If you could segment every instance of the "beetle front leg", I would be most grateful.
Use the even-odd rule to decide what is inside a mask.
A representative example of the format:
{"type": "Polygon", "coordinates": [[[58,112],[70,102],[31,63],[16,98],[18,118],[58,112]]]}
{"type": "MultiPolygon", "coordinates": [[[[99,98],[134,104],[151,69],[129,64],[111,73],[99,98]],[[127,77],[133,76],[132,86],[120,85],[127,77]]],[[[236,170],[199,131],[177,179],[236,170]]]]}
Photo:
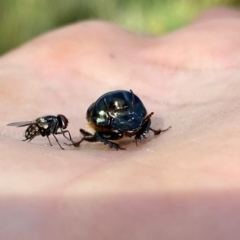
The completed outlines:
{"type": "Polygon", "coordinates": [[[82,141],[93,142],[101,142],[105,144],[109,145],[110,148],[115,148],[116,150],[121,149],[121,150],[125,150],[126,149],[122,148],[117,144],[106,139],[107,138],[109,138],[118,139],[122,137],[122,134],[120,137],[119,133],[105,133],[97,132],[94,134],[92,134],[88,132],[83,129],[80,129],[81,134],[82,132],[83,138],[78,142],[76,142],[72,144],[68,144],[71,146],[72,145],[76,147],[79,147],[82,141]]]}
{"type": "Polygon", "coordinates": [[[149,120],[145,122],[141,128],[136,134],[134,140],[137,146],[139,141],[140,142],[142,138],[142,137],[146,138],[146,132],[147,134],[150,128],[151,122],[150,118],[149,120]]]}
{"type": "Polygon", "coordinates": [[[85,141],[83,140],[90,142],[96,142],[98,141],[93,134],[92,134],[88,132],[83,129],[78,130],[82,133],[83,137],[80,141],[76,142],[72,141],[72,144],[66,144],[66,143],[64,144],[70,146],[79,147],[81,143],[81,142],[85,141]]]}
{"type": "Polygon", "coordinates": [[[105,145],[109,145],[110,148],[115,148],[116,150],[121,149],[121,150],[125,150],[125,149],[121,147],[117,144],[106,139],[109,138],[114,139],[118,139],[122,137],[122,135],[118,133],[113,132],[113,133],[95,132],[95,134],[94,135],[88,132],[83,129],[80,129],[80,132],[83,134],[84,138],[80,141],[86,140],[84,141],[93,142],[99,142],[97,141],[104,143],[105,145]]]}
{"type": "Polygon", "coordinates": [[[117,150],[125,150],[125,148],[119,147],[121,146],[117,144],[108,140],[105,138],[104,137],[105,133],[100,133],[96,132],[94,135],[97,140],[105,144],[105,145],[109,145],[110,148],[115,148],[117,150]]]}
{"type": "Polygon", "coordinates": [[[151,128],[148,129],[152,131],[154,132],[154,135],[158,135],[162,132],[164,132],[170,129],[171,127],[170,125],[168,128],[163,130],[159,129],[160,130],[155,130],[151,128]]]}
{"type": "Polygon", "coordinates": [[[150,132],[148,131],[150,130],[154,132],[154,135],[158,135],[162,132],[164,132],[171,128],[171,127],[170,125],[167,129],[161,130],[162,129],[156,130],[155,130],[150,127],[151,123],[151,122],[150,118],[146,123],[144,123],[141,129],[136,133],[135,138],[136,145],[138,145],[138,141],[140,142],[142,137],[146,138],[146,133],[150,132]]]}

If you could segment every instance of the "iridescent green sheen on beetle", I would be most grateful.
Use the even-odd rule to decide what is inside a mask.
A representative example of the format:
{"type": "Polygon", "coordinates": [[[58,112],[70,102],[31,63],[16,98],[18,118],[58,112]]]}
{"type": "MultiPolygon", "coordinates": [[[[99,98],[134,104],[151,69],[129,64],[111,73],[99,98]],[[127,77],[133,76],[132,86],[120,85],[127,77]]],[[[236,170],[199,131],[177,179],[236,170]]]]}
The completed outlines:
{"type": "Polygon", "coordinates": [[[169,129],[170,127],[164,130],[155,130],[151,128],[151,119],[153,112],[147,115],[147,111],[139,97],[132,92],[134,91],[118,90],[116,91],[108,92],[101,96],[97,101],[90,105],[87,111],[87,120],[91,127],[95,130],[94,134],[89,133],[83,129],[80,129],[81,134],[82,132],[83,137],[80,141],[70,144],[78,147],[82,141],[95,142],[101,142],[105,144],[109,145],[110,148],[120,149],[125,150],[121,147],[116,143],[108,140],[118,140],[125,136],[130,137],[134,136],[134,140],[136,144],[140,141],[142,137],[146,138],[146,134],[149,130],[153,131],[155,135],[159,135],[160,133],[165,131],[169,129]]]}

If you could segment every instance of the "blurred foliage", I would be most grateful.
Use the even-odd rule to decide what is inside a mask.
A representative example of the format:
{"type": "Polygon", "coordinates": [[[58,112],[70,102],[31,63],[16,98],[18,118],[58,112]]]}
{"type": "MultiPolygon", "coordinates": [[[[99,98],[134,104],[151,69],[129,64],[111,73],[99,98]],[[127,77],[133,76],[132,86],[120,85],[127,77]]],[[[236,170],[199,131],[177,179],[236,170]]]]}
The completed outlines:
{"type": "Polygon", "coordinates": [[[5,52],[48,30],[81,20],[94,19],[98,19],[110,21],[118,24],[126,28],[140,33],[157,34],[161,34],[178,28],[188,23],[202,11],[208,8],[216,6],[239,6],[239,0],[203,0],[199,1],[195,0],[109,0],[57,0],[53,1],[49,0],[0,0],[0,54],[5,52]]]}

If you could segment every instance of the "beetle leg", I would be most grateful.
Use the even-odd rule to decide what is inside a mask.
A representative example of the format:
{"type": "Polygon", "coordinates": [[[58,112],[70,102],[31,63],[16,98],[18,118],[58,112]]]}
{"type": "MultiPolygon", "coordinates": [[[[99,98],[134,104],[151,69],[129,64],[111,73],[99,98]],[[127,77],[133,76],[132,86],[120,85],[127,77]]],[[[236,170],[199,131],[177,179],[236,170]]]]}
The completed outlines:
{"type": "Polygon", "coordinates": [[[106,144],[109,145],[110,148],[115,148],[116,150],[121,149],[121,150],[125,150],[126,149],[122,148],[117,144],[113,142],[107,140],[104,136],[106,133],[95,132],[95,133],[93,136],[92,134],[88,132],[83,129],[80,129],[80,131],[83,135],[85,137],[81,140],[83,141],[83,140],[91,142],[96,142],[98,141],[104,143],[106,146],[106,144]]]}
{"type": "Polygon", "coordinates": [[[107,140],[103,135],[107,133],[101,133],[97,132],[96,131],[94,135],[88,132],[83,129],[80,129],[80,132],[83,134],[84,138],[80,141],[86,140],[84,141],[93,142],[99,142],[97,141],[104,143],[106,146],[106,144],[109,145],[110,148],[115,148],[116,150],[121,149],[121,150],[125,150],[126,149],[122,148],[117,144],[113,142],[107,140]]]}
{"type": "Polygon", "coordinates": [[[162,132],[164,132],[171,128],[171,126],[167,127],[169,128],[163,130],[159,129],[160,130],[155,130],[151,128],[148,129],[154,132],[154,135],[158,135],[162,132]]]}
{"type": "Polygon", "coordinates": [[[97,140],[105,144],[106,146],[106,144],[109,145],[109,148],[115,148],[116,150],[121,149],[119,150],[124,150],[126,149],[119,146],[119,145],[113,142],[109,141],[103,137],[101,133],[96,132],[94,135],[97,140]]]}
{"type": "Polygon", "coordinates": [[[144,117],[143,122],[147,121],[153,116],[154,112],[151,112],[151,113],[144,117]]]}
{"type": "Polygon", "coordinates": [[[159,133],[161,132],[157,133],[159,132],[150,128],[151,122],[150,118],[151,118],[154,113],[155,112],[152,112],[146,116],[145,117],[143,121],[144,121],[143,125],[142,126],[138,132],[136,134],[134,140],[137,146],[138,146],[138,142],[140,142],[142,138],[142,137],[146,138],[146,133],[150,132],[148,131],[150,130],[154,131],[155,135],[161,134],[159,133]]]}
{"type": "MultiPolygon", "coordinates": [[[[107,139],[103,136],[107,134],[105,133],[97,132],[94,134],[92,134],[88,132],[83,129],[80,129],[81,134],[82,132],[83,138],[78,142],[74,142],[71,144],[67,144],[65,145],[79,147],[82,141],[93,142],[101,142],[105,144],[105,145],[109,145],[110,148],[115,148],[116,150],[121,149],[121,150],[125,150],[126,149],[122,148],[117,144],[113,142],[107,140],[107,139]]],[[[117,140],[119,137],[119,135],[118,134],[118,138],[115,136],[117,140]]]]}
{"type": "Polygon", "coordinates": [[[64,144],[70,146],[79,147],[81,143],[81,142],[85,140],[89,142],[96,142],[98,141],[93,134],[92,134],[88,132],[83,129],[80,129],[81,134],[82,132],[83,137],[80,141],[76,142],[73,142],[72,140],[72,144],[66,144],[66,143],[64,144]]]}
{"type": "Polygon", "coordinates": [[[137,146],[138,146],[138,142],[140,142],[142,138],[142,137],[146,138],[146,132],[147,134],[150,128],[151,122],[150,118],[149,120],[145,122],[141,128],[136,134],[134,140],[137,146]]]}
{"type": "Polygon", "coordinates": [[[84,137],[83,139],[89,142],[97,142],[98,141],[94,135],[88,132],[83,129],[80,129],[80,131],[84,137]]]}

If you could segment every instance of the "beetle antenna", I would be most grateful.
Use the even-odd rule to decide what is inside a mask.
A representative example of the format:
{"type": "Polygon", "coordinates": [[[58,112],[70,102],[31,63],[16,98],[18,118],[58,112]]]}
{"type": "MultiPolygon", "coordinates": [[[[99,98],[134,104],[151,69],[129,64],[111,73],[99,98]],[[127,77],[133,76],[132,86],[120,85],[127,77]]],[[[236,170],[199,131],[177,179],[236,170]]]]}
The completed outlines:
{"type": "Polygon", "coordinates": [[[133,107],[135,100],[133,91],[130,89],[130,91],[132,94],[132,107],[133,107]]]}

